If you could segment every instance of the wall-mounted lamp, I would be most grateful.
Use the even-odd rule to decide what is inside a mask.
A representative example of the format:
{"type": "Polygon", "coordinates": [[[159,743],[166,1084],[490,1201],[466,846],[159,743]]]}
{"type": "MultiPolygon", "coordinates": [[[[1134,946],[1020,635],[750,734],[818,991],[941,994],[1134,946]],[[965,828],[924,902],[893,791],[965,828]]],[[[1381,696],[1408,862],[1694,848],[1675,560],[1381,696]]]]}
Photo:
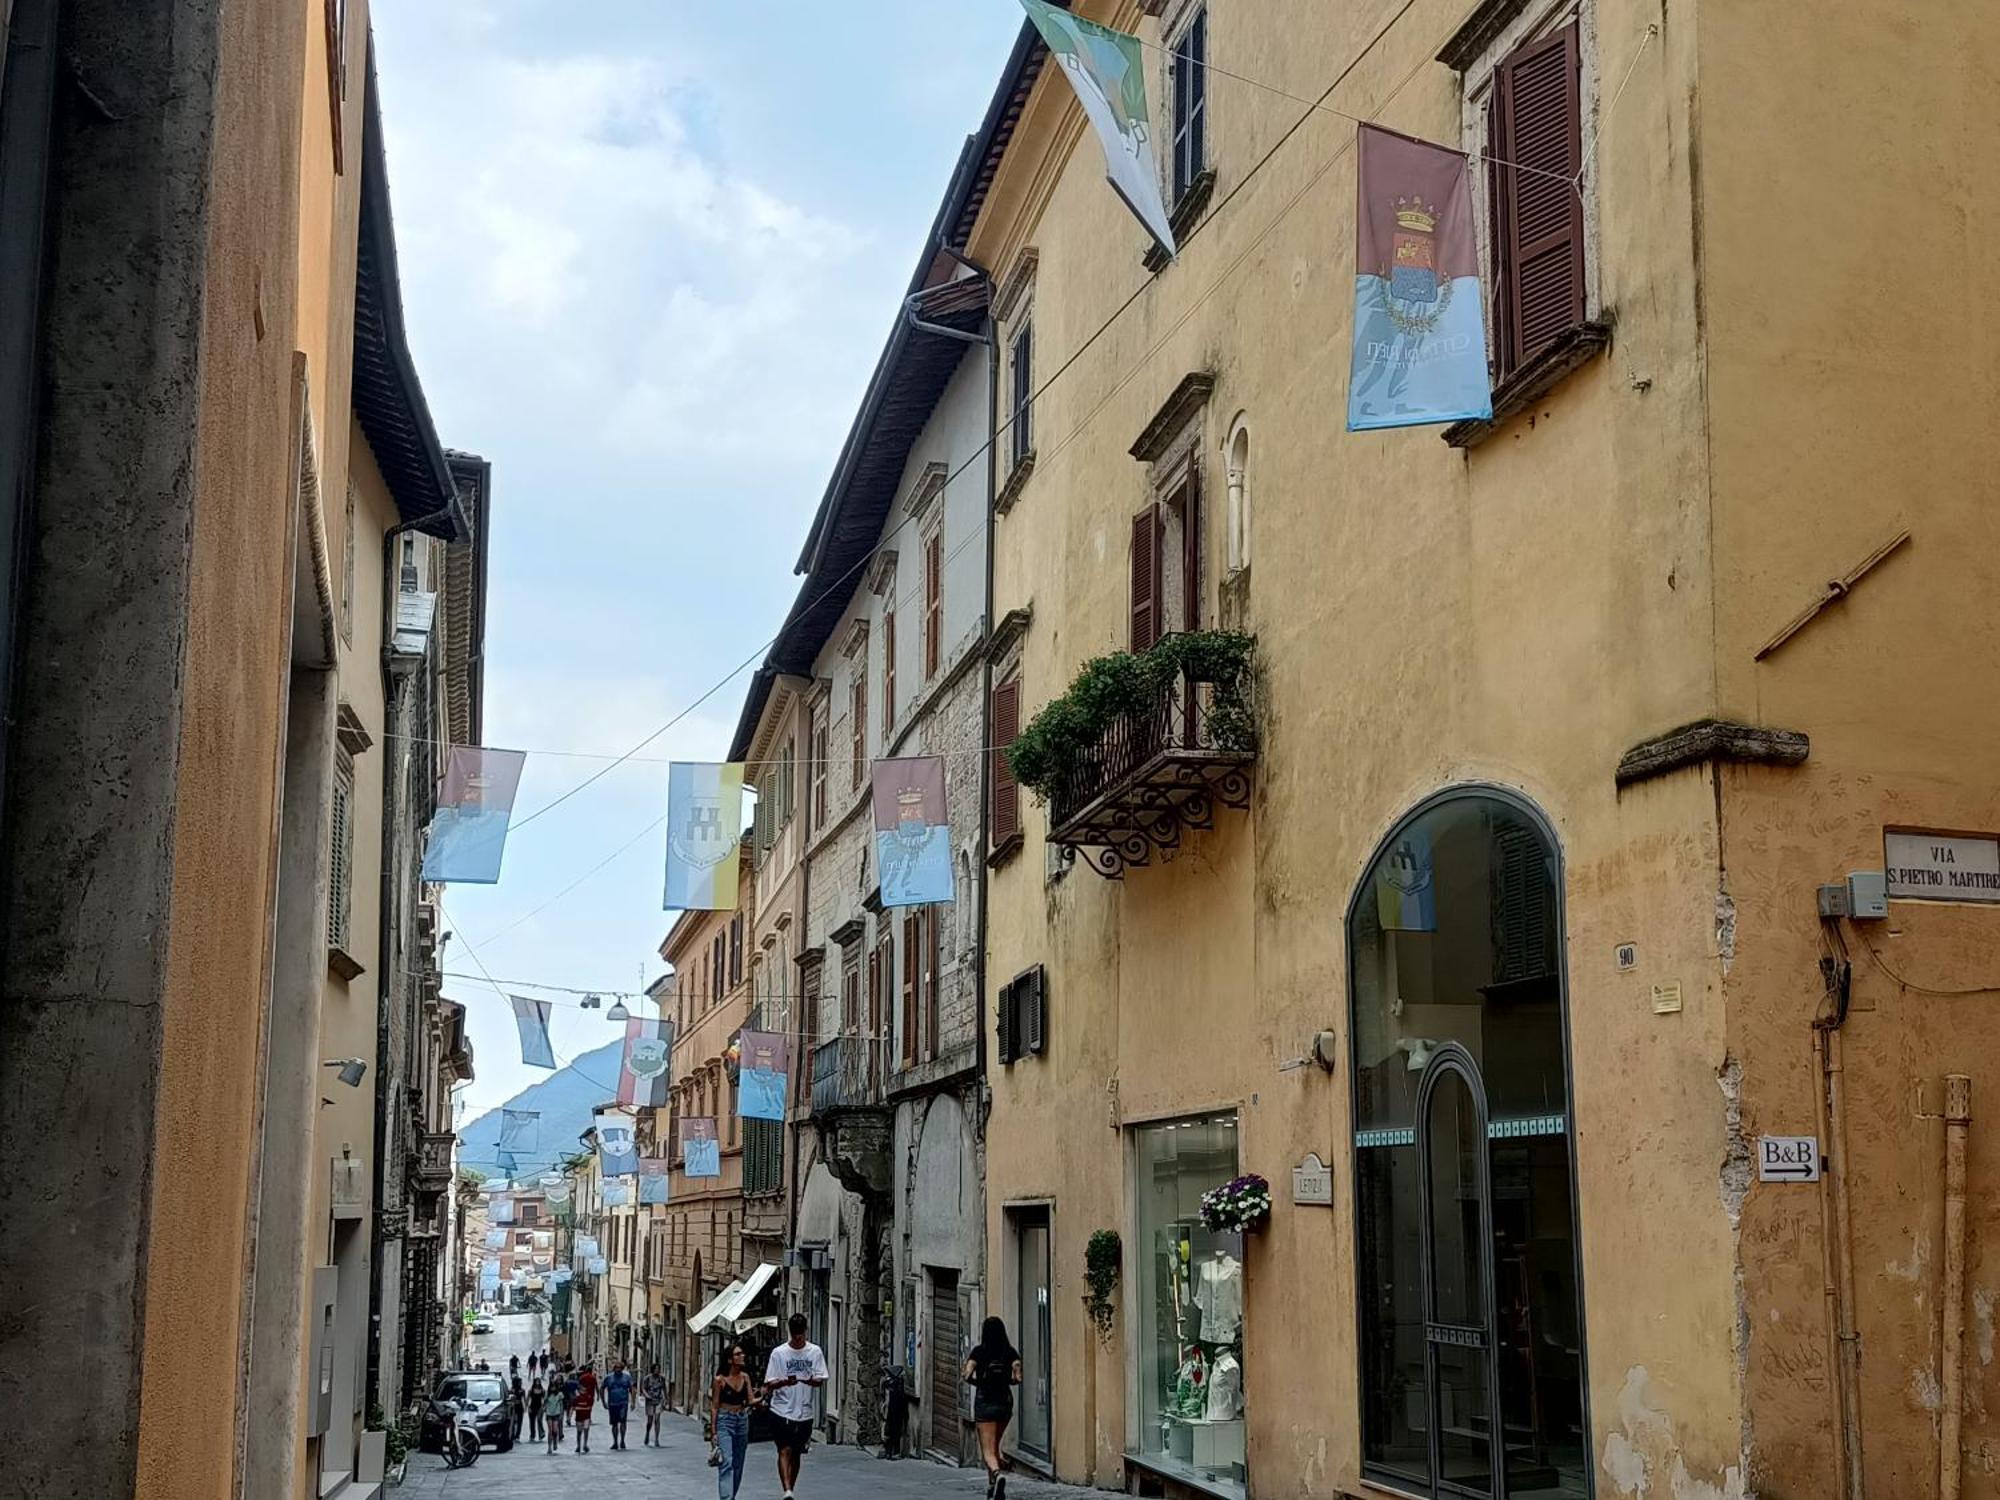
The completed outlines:
{"type": "Polygon", "coordinates": [[[322,1067],[338,1069],[339,1081],[351,1087],[358,1087],[365,1076],[368,1066],[365,1060],[358,1058],[323,1060],[322,1067]]]}

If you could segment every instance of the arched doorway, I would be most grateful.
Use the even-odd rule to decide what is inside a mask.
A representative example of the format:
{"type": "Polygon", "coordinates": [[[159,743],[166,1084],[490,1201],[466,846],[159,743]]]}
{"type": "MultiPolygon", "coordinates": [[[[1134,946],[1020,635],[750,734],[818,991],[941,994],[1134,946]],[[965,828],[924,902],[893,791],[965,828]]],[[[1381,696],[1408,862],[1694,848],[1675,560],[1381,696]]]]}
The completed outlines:
{"type": "Polygon", "coordinates": [[[1371,861],[1348,912],[1363,1460],[1367,1476],[1409,1493],[1500,1500],[1585,1500],[1591,1493],[1558,850],[1544,820],[1526,801],[1496,788],[1455,788],[1408,814],[1371,861]]]}

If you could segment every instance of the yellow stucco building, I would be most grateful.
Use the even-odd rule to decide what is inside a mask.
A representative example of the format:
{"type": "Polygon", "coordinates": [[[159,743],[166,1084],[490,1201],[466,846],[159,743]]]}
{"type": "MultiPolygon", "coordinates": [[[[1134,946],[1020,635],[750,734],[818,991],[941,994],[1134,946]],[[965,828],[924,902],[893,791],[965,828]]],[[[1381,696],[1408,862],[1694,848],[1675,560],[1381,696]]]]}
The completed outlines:
{"type": "Polygon", "coordinates": [[[956,242],[993,276],[999,357],[992,610],[995,743],[1008,743],[1095,658],[1219,628],[1255,637],[1244,673],[1216,635],[1030,790],[995,772],[987,1004],[995,1033],[986,1189],[995,1303],[1029,1363],[1012,1444],[1030,1467],[1146,1494],[1689,1497],[1999,1495],[1990,1339],[1996,1187],[1976,1105],[1993,1097],[2000,799],[1994,774],[1996,537],[1980,443],[1996,377],[1985,336],[1996,276],[1975,247],[1998,197],[1972,59],[2000,44],[2000,16],[1965,5],[1780,14],[1733,0],[1677,11],[1576,0],[1331,7],[1302,0],[1093,0],[1077,10],[1144,38],[1157,156],[1181,251],[1166,261],[1112,190],[1068,78],[1024,32],[978,138],[956,242]],[[1356,120],[1475,152],[1496,420],[1350,436],[1343,429],[1354,293],[1356,120]],[[1269,1218],[1243,1234],[1203,1222],[1202,1194],[1246,1173],[1270,1182],[1269,1218]],[[1116,1279],[1101,1340],[1085,1308],[1088,1245],[1112,1230],[1116,1279]],[[1964,1213],[1948,1212],[1950,1140],[1971,1135],[1964,1213]]]}

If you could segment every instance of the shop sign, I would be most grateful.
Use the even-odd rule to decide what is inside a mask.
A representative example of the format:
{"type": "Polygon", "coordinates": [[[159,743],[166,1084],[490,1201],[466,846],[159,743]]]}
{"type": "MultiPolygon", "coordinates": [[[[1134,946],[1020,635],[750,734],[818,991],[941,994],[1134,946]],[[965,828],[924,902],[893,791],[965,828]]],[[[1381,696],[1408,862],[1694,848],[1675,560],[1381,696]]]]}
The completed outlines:
{"type": "Polygon", "coordinates": [[[1292,1168],[1293,1202],[1302,1205],[1331,1205],[1333,1201],[1333,1176],[1331,1167],[1321,1161],[1317,1153],[1308,1153],[1300,1164],[1292,1168]]]}
{"type": "Polygon", "coordinates": [[[1885,834],[1885,858],[1888,894],[1895,898],[1977,902],[2000,904],[2000,837],[1969,837],[1915,832],[1889,832],[1885,834]]]}
{"type": "Polygon", "coordinates": [[[1758,1175],[1761,1182],[1817,1182],[1822,1174],[1819,1141],[1812,1137],[1760,1136],[1758,1143],[1758,1175]]]}

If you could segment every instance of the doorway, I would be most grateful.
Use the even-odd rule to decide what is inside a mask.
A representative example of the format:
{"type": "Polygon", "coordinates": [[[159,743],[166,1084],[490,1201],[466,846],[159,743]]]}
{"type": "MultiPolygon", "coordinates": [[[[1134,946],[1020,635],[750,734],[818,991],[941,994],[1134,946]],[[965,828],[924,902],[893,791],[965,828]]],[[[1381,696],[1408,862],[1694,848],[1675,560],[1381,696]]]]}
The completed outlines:
{"type": "Polygon", "coordinates": [[[926,1396],[930,1409],[929,1448],[955,1463],[961,1459],[962,1428],[960,1412],[961,1369],[965,1354],[958,1297],[958,1272],[934,1268],[929,1271],[930,1309],[929,1378],[926,1396]]]}
{"type": "Polygon", "coordinates": [[[1014,1338],[1021,1356],[1023,1380],[1019,1395],[1019,1414],[1014,1440],[1016,1450],[1047,1465],[1051,1458],[1051,1306],[1050,1219],[1046,1207],[1010,1210],[1015,1236],[1016,1289],[1014,1338]]]}

